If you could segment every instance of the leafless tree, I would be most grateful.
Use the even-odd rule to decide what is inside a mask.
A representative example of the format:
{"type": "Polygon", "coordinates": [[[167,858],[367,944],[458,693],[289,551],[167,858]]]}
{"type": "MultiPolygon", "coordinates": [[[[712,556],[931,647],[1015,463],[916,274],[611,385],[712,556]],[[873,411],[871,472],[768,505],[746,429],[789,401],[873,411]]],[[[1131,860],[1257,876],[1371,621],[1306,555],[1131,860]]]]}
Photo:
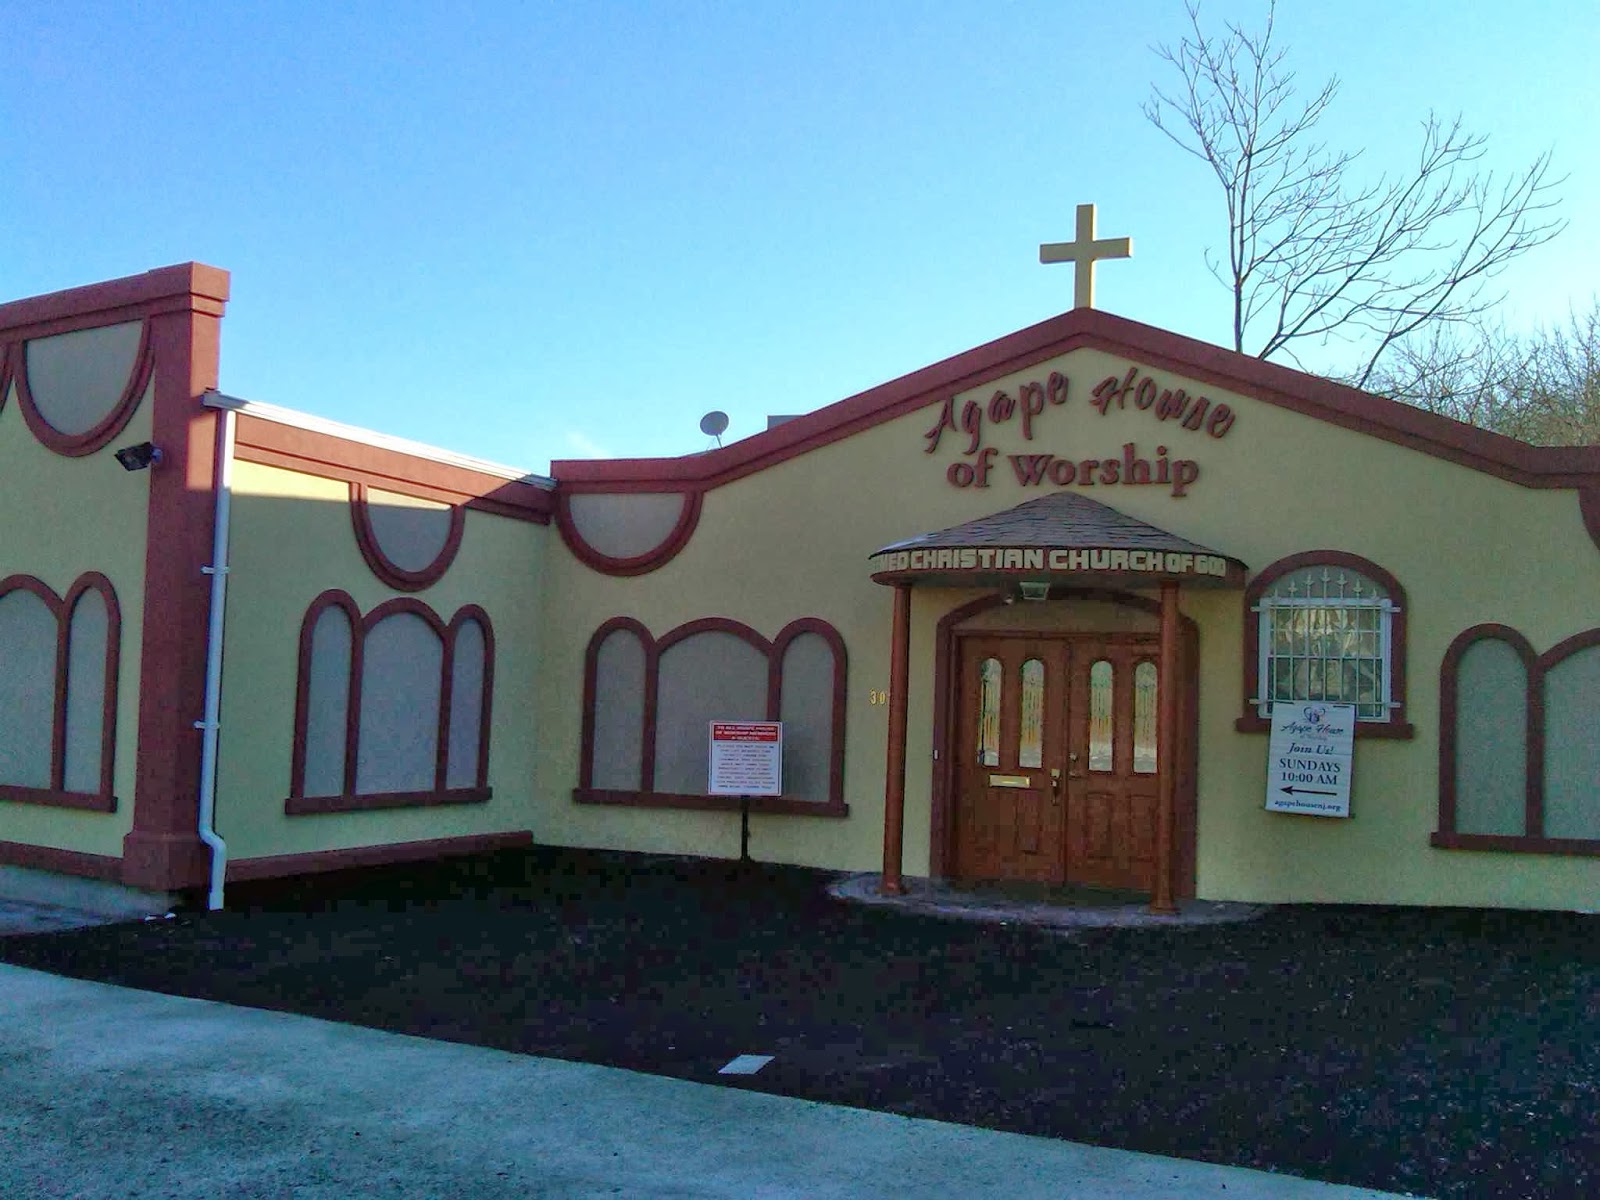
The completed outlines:
{"type": "Polygon", "coordinates": [[[1539,332],[1529,339],[1525,369],[1515,380],[1507,399],[1508,416],[1496,427],[1506,433],[1537,444],[1600,445],[1600,303],[1592,303],[1587,313],[1571,312],[1565,326],[1539,332]]]}
{"type": "Polygon", "coordinates": [[[1372,389],[1433,411],[1537,444],[1600,444],[1600,301],[1596,299],[1586,312],[1572,310],[1564,324],[1519,337],[1485,321],[1466,327],[1437,325],[1396,349],[1368,381],[1372,389]]]}
{"type": "Polygon", "coordinates": [[[1369,374],[1365,384],[1370,390],[1470,424],[1500,431],[1512,420],[1507,401],[1530,368],[1530,350],[1526,343],[1487,316],[1464,322],[1436,322],[1391,347],[1391,351],[1369,374]]]}
{"type": "Polygon", "coordinates": [[[1340,91],[1336,76],[1303,99],[1274,37],[1275,8],[1271,5],[1259,32],[1229,23],[1220,35],[1203,28],[1198,3],[1187,4],[1190,32],[1178,45],[1156,50],[1179,76],[1172,89],[1155,86],[1143,112],[1174,144],[1208,164],[1224,191],[1228,223],[1227,262],[1209,258],[1212,271],[1232,292],[1234,348],[1264,358],[1281,355],[1299,363],[1297,348],[1337,340],[1353,343],[1361,355],[1349,378],[1358,386],[1369,386],[1383,360],[1419,331],[1476,321],[1499,303],[1487,284],[1512,260],[1556,236],[1566,224],[1552,214],[1557,201],[1548,151],[1510,178],[1483,168],[1487,138],[1464,130],[1461,119],[1426,118],[1416,162],[1404,175],[1354,183],[1359,153],[1330,150],[1318,137],[1318,126],[1340,91]]]}

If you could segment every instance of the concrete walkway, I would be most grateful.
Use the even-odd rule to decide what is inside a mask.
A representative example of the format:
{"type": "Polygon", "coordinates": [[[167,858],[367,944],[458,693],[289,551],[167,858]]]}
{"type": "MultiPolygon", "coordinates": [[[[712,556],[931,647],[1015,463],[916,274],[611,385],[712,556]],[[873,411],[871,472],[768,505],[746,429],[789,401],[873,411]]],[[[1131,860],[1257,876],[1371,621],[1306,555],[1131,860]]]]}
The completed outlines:
{"type": "Polygon", "coordinates": [[[846,876],[829,886],[829,894],[838,899],[873,906],[988,924],[1021,924],[1060,931],[1113,927],[1166,927],[1228,923],[1251,920],[1266,912],[1269,906],[1228,901],[1184,900],[1171,915],[1151,913],[1146,899],[1131,903],[1093,898],[1095,890],[1016,885],[1012,887],[968,887],[925,877],[904,876],[902,895],[882,894],[880,873],[868,872],[846,876]]]}
{"type": "Polygon", "coordinates": [[[302,1017],[111,987],[0,965],[0,1196],[13,1200],[55,1197],[153,1197],[206,1200],[258,1197],[340,1200],[349,1197],[577,1198],[602,1197],[830,1198],[875,1195],[964,1198],[1138,1200],[1181,1196],[1246,1200],[1353,1200],[1385,1193],[861,1110],[398,1035],[302,1017]]]}
{"type": "Polygon", "coordinates": [[[56,905],[20,901],[0,896],[0,936],[8,934],[50,932],[107,923],[113,919],[103,914],[56,905]]]}

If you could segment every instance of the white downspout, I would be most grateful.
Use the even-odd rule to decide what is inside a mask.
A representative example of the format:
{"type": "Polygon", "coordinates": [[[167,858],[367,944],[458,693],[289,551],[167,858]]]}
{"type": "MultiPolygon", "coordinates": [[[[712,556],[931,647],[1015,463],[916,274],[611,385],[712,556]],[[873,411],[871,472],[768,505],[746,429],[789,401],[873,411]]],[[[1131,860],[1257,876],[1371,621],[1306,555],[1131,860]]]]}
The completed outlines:
{"type": "Polygon", "coordinates": [[[235,412],[222,408],[218,413],[221,425],[216,484],[212,564],[201,569],[211,578],[203,720],[194,723],[202,732],[202,751],[198,814],[198,836],[211,850],[208,910],[223,908],[227,846],[214,827],[223,644],[228,563],[231,480],[235,442],[235,412]]]}

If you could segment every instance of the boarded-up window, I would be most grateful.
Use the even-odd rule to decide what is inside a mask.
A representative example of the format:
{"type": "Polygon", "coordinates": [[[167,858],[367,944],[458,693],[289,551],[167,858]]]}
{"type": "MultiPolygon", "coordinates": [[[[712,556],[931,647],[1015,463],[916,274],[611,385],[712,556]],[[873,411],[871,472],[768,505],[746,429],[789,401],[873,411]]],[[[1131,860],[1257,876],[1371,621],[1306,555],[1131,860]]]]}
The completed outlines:
{"type": "Polygon", "coordinates": [[[415,612],[397,612],[376,622],[364,635],[356,784],[357,794],[428,791],[434,788],[438,751],[440,686],[442,678],[443,646],[438,633],[415,612]]]}
{"type": "Polygon", "coordinates": [[[101,787],[106,700],[106,653],[109,630],[109,615],[104,595],[92,587],[81,592],[72,607],[68,619],[67,659],[62,776],[61,786],[66,792],[97,793],[101,787]]]}
{"type": "Polygon", "coordinates": [[[37,577],[16,575],[0,579],[0,798],[106,812],[115,811],[112,781],[120,618],[114,591],[105,576],[92,572],[81,575],[61,598],[37,577]]]}
{"type": "Polygon", "coordinates": [[[40,596],[19,587],[0,596],[0,740],[0,784],[43,789],[51,787],[58,631],[58,618],[40,596]]]}
{"type": "Polygon", "coordinates": [[[1544,676],[1544,725],[1543,832],[1546,837],[1562,839],[1600,839],[1600,687],[1600,645],[1592,645],[1576,651],[1550,667],[1544,676]]]}
{"type": "Polygon", "coordinates": [[[749,627],[724,618],[707,618],[655,638],[640,622],[620,616],[604,623],[591,638],[586,662],[583,760],[580,765],[580,800],[615,802],[631,793],[641,796],[702,796],[708,791],[708,727],[713,720],[782,720],[784,727],[783,800],[813,803],[836,814],[843,811],[844,646],[832,626],[811,617],[792,622],[771,642],[749,627]]]}
{"type": "Polygon", "coordinates": [[[449,733],[445,786],[449,788],[466,788],[477,785],[484,720],[485,673],[487,668],[485,633],[479,620],[469,618],[456,626],[452,649],[449,733]]]}
{"type": "Polygon", "coordinates": [[[1519,835],[1525,830],[1527,743],[1527,671],[1515,647],[1500,638],[1486,638],[1471,645],[1462,656],[1456,678],[1455,763],[1456,829],[1463,833],[1519,835]]]}
{"type": "Polygon", "coordinates": [[[643,750],[644,708],[647,673],[647,650],[637,630],[626,626],[606,633],[595,654],[592,719],[592,787],[628,791],[640,789],[643,750]]]}
{"type": "Polygon", "coordinates": [[[731,632],[716,630],[695,633],[666,647],[659,655],[655,787],[660,792],[703,793],[707,790],[708,732],[711,720],[765,720],[767,713],[767,654],[731,632]]]}
{"type": "Polygon", "coordinates": [[[333,796],[345,792],[347,724],[352,658],[352,629],[348,613],[339,606],[328,606],[317,617],[313,628],[303,733],[304,771],[302,795],[333,796]]]}
{"type": "Polygon", "coordinates": [[[799,799],[826,803],[830,796],[835,749],[833,742],[834,685],[834,654],[828,643],[817,633],[801,633],[786,646],[781,664],[781,696],[779,717],[784,723],[783,794],[799,799]]]}
{"type": "Polygon", "coordinates": [[[1446,721],[1442,731],[1439,828],[1434,844],[1454,848],[1600,854],[1600,719],[1595,716],[1600,689],[1600,628],[1579,632],[1539,655],[1521,633],[1505,625],[1481,625],[1462,632],[1447,649],[1441,669],[1441,705],[1446,721]]]}
{"type": "Polygon", "coordinates": [[[334,591],[318,597],[302,622],[300,691],[295,754],[287,811],[296,814],[423,804],[476,802],[488,799],[488,749],[493,678],[493,633],[484,610],[472,605],[459,610],[448,626],[428,607],[412,597],[388,601],[363,616],[347,593],[334,591]]]}

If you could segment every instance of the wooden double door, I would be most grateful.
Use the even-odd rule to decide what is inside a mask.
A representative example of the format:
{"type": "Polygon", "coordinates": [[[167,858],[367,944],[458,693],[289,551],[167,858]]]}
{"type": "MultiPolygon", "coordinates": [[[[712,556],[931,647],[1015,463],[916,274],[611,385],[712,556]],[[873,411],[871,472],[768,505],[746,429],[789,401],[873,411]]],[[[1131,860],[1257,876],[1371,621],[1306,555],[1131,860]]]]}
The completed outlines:
{"type": "Polygon", "coordinates": [[[1144,634],[990,635],[960,638],[955,755],[954,874],[966,880],[1015,879],[1150,891],[1153,884],[1160,771],[1171,768],[1158,757],[1159,641],[1144,634]]]}

